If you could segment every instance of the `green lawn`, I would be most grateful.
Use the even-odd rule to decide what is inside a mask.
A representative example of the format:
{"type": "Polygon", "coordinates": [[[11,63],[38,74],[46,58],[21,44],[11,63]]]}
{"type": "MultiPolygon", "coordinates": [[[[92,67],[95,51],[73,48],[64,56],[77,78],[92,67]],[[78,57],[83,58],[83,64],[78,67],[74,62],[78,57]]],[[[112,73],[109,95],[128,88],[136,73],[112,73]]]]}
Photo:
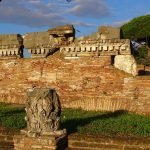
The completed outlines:
{"type": "Polygon", "coordinates": [[[26,123],[24,119],[25,115],[25,112],[24,107],[20,107],[16,106],[18,107],[12,105],[8,105],[3,103],[0,103],[0,125],[2,125],[6,127],[13,128],[21,129],[25,127],[26,127],[26,123]]]}
{"type": "MultiPolygon", "coordinates": [[[[97,134],[106,135],[137,136],[141,136],[145,137],[149,136],[150,138],[150,116],[144,116],[128,113],[124,111],[120,111],[105,113],[89,111],[77,110],[70,109],[66,109],[62,111],[62,128],[66,128],[69,134],[75,132],[87,134],[97,134]]],[[[22,107],[17,107],[1,103],[0,106],[0,124],[7,127],[12,128],[17,128],[21,129],[25,127],[26,127],[26,123],[24,119],[25,113],[24,108],[22,107]]]]}

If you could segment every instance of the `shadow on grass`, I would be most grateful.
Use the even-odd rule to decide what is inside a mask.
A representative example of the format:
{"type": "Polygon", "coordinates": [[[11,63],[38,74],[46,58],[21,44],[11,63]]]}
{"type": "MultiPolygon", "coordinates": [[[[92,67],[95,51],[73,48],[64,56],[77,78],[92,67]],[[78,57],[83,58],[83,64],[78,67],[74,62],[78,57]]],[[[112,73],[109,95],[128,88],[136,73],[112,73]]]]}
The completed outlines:
{"type": "Polygon", "coordinates": [[[0,117],[4,117],[11,116],[18,114],[25,113],[25,109],[23,108],[15,108],[13,109],[5,109],[7,110],[3,109],[5,110],[0,110],[0,117]]]}
{"type": "Polygon", "coordinates": [[[78,131],[78,127],[82,127],[96,120],[104,119],[115,118],[119,117],[120,116],[128,113],[128,111],[122,110],[118,110],[114,112],[109,112],[105,114],[93,116],[93,117],[80,118],[76,118],[64,121],[62,124],[62,128],[66,128],[68,133],[69,134],[70,134],[74,133],[78,131]]]}
{"type": "Polygon", "coordinates": [[[26,125],[26,123],[24,119],[25,114],[25,110],[24,107],[20,108],[16,107],[2,107],[0,110],[0,125],[4,126],[8,128],[14,128],[21,129],[25,127],[26,125]]]}

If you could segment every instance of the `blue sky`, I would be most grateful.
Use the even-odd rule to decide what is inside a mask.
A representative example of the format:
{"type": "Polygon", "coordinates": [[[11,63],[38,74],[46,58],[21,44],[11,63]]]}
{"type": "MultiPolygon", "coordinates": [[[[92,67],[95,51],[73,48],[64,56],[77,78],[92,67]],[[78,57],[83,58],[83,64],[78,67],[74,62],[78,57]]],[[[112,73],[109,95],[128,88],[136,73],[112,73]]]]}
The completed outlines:
{"type": "Polygon", "coordinates": [[[0,4],[0,34],[17,33],[23,34],[27,32],[45,31],[49,28],[59,25],[69,24],[73,24],[78,31],[81,33],[77,33],[77,36],[83,36],[97,31],[97,27],[101,25],[106,25],[119,26],[135,17],[143,15],[150,14],[150,0],[72,0],[70,3],[65,0],[3,0],[0,4]]]}

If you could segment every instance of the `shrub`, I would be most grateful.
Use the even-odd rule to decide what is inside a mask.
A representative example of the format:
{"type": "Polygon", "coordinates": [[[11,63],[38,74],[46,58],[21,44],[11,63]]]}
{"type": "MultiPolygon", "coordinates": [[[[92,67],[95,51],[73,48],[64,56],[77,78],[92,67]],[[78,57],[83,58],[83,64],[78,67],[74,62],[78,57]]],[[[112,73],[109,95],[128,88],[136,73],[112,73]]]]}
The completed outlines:
{"type": "Polygon", "coordinates": [[[134,56],[138,64],[142,64],[148,66],[150,65],[150,61],[148,57],[148,50],[146,46],[141,46],[143,47],[139,47],[138,50],[133,53],[134,56]]]}

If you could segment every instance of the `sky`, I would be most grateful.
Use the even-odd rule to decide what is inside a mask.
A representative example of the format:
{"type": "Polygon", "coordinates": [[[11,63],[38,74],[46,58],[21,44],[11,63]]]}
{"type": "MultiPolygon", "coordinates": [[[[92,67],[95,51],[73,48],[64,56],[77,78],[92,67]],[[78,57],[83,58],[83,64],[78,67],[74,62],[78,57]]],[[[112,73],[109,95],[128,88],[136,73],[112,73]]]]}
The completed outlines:
{"type": "Polygon", "coordinates": [[[84,36],[95,32],[98,30],[98,26],[103,25],[119,26],[127,22],[133,18],[143,15],[150,14],[150,0],[71,0],[68,3],[67,0],[3,0],[0,3],[0,34],[5,34],[18,33],[23,35],[28,32],[32,32],[45,31],[53,27],[61,25],[70,24],[74,25],[77,32],[76,36],[84,36]]]}

